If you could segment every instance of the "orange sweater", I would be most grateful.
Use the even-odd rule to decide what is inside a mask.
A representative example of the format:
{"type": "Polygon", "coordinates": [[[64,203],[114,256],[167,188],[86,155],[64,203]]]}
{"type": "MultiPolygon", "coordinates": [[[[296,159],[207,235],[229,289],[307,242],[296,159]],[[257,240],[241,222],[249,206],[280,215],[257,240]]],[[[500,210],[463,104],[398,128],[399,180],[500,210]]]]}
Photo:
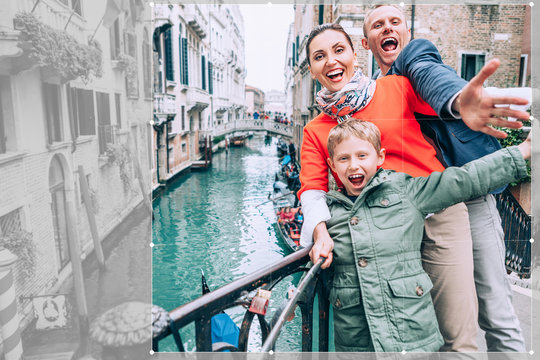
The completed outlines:
{"type": "MultiPolygon", "coordinates": [[[[412,176],[426,176],[435,171],[443,171],[444,167],[436,157],[436,152],[423,136],[419,125],[415,118],[414,112],[429,115],[436,115],[432,108],[416,94],[407,78],[394,74],[378,79],[374,95],[367,107],[355,113],[354,118],[372,122],[377,125],[381,133],[381,146],[386,149],[386,157],[382,167],[386,169],[404,172],[412,176]]],[[[304,127],[301,151],[301,165],[300,180],[302,185],[298,195],[307,190],[321,190],[328,191],[328,169],[326,161],[328,157],[327,142],[329,131],[337,124],[336,120],[325,114],[321,113],[304,127]]],[[[343,186],[336,174],[332,173],[339,186],[343,186]]]]}

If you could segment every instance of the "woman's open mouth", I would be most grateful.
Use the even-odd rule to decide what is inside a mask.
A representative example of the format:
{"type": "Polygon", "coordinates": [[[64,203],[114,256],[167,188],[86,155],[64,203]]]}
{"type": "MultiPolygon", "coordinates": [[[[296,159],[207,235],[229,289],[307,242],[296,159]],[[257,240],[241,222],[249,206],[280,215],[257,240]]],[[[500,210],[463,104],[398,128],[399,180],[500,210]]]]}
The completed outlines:
{"type": "Polygon", "coordinates": [[[326,74],[327,77],[333,80],[336,80],[341,79],[342,75],[343,75],[344,71],[343,69],[337,69],[332,71],[331,71],[326,74]]]}

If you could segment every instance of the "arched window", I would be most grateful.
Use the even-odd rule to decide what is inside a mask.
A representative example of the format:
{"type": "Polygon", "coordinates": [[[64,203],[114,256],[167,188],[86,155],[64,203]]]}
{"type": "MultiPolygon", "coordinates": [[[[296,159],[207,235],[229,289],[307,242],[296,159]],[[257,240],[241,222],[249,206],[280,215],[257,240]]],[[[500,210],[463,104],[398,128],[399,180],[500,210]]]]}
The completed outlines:
{"type": "Polygon", "coordinates": [[[65,197],[65,180],[64,173],[58,154],[52,159],[49,171],[49,188],[52,200],[51,205],[52,217],[56,250],[57,255],[61,270],[69,261],[69,250],[67,228],[67,213],[65,197]]]}

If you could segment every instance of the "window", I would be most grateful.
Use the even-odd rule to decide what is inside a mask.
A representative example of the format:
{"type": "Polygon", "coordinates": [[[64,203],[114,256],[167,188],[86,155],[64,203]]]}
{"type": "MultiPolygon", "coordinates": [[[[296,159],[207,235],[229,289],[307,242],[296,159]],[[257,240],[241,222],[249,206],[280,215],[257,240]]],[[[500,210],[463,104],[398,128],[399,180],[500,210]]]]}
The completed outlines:
{"type": "Polygon", "coordinates": [[[187,153],[187,147],[186,142],[182,142],[181,146],[182,152],[183,153],[187,153]]]}
{"type": "Polygon", "coordinates": [[[45,112],[45,117],[47,133],[46,133],[48,145],[54,142],[62,141],[62,128],[61,114],[60,86],[55,84],[43,83],[42,89],[43,93],[45,112]]]}
{"type": "Polygon", "coordinates": [[[6,236],[17,232],[22,230],[21,220],[20,215],[20,208],[10,212],[0,217],[0,236],[6,236]]]}
{"type": "Polygon", "coordinates": [[[116,120],[116,124],[117,128],[121,128],[122,127],[121,114],[121,94],[117,93],[114,94],[115,100],[116,120]]]}
{"type": "Polygon", "coordinates": [[[94,100],[93,91],[84,89],[71,88],[70,93],[69,109],[75,136],[82,135],[96,135],[95,123],[94,100]]]}
{"type": "Polygon", "coordinates": [[[203,90],[206,90],[206,62],[205,57],[203,54],[201,57],[201,76],[202,86],[201,86],[203,90]]]}
{"type": "Polygon", "coordinates": [[[171,27],[164,32],[165,47],[164,45],[165,55],[165,67],[166,79],[169,81],[174,81],[174,73],[173,62],[174,64],[172,49],[172,32],[171,27]]]}
{"type": "Polygon", "coordinates": [[[51,209],[56,250],[61,269],[65,267],[69,261],[69,250],[66,215],[67,215],[65,190],[64,185],[64,172],[57,154],[52,160],[49,171],[49,190],[51,194],[51,209]]]}
{"type": "Polygon", "coordinates": [[[151,99],[152,93],[152,88],[151,90],[152,82],[152,74],[150,66],[152,61],[151,59],[150,44],[148,40],[148,32],[146,28],[144,30],[144,36],[142,45],[143,67],[143,79],[144,95],[145,99],[151,99]]]}
{"type": "Polygon", "coordinates": [[[484,66],[485,60],[485,55],[481,54],[462,54],[461,62],[461,77],[468,81],[470,81],[480,70],[484,66]]]}
{"type": "Polygon", "coordinates": [[[179,55],[178,60],[179,58],[179,78],[181,83],[183,84],[183,56],[182,51],[183,53],[182,42],[182,26],[183,25],[179,24],[178,47],[179,55]]]}
{"type": "Polygon", "coordinates": [[[9,151],[17,151],[16,135],[17,133],[15,129],[14,113],[11,86],[10,76],[0,75],[0,155],[9,151]]]}
{"type": "Polygon", "coordinates": [[[7,145],[6,147],[7,140],[4,121],[3,110],[4,109],[2,103],[2,93],[0,90],[0,154],[4,154],[7,150],[7,145]]]}
{"type": "Polygon", "coordinates": [[[520,63],[519,78],[518,86],[523,87],[527,86],[527,69],[528,55],[526,54],[522,54],[520,59],[520,63]]]}
{"type": "Polygon", "coordinates": [[[183,132],[185,129],[185,107],[183,104],[181,107],[181,128],[183,132]]]}
{"type": "Polygon", "coordinates": [[[208,90],[210,94],[213,94],[213,66],[212,62],[208,62],[208,90]]]}
{"type": "Polygon", "coordinates": [[[96,92],[97,105],[98,113],[98,129],[99,151],[100,154],[104,154],[107,149],[107,144],[113,143],[113,128],[110,121],[110,105],[109,94],[107,93],[96,92]]]}
{"type": "Polygon", "coordinates": [[[296,39],[296,51],[294,55],[295,57],[296,63],[298,63],[299,57],[299,37],[297,34],[296,39]]]}
{"type": "Polygon", "coordinates": [[[73,10],[77,14],[82,16],[82,12],[81,1],[83,0],[60,0],[61,4],[62,3],[73,10]]]}
{"type": "Polygon", "coordinates": [[[120,28],[119,23],[119,19],[116,19],[112,26],[111,26],[109,30],[110,38],[110,43],[111,59],[113,60],[117,59],[121,52],[120,28]]]}
{"type": "Polygon", "coordinates": [[[135,61],[136,66],[136,70],[131,76],[127,74],[126,79],[126,93],[128,97],[133,98],[139,98],[138,85],[138,67],[137,44],[137,39],[135,33],[125,32],[125,52],[132,57],[135,61]]]}
{"type": "Polygon", "coordinates": [[[183,85],[189,85],[188,70],[188,43],[187,38],[182,38],[182,81],[181,81],[183,85]]]}

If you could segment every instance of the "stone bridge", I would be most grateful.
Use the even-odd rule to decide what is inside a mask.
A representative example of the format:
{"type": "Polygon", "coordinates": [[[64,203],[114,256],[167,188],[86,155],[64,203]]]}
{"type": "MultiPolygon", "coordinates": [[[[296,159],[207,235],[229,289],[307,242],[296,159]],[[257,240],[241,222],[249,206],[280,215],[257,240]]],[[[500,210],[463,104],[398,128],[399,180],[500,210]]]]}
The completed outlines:
{"type": "Polygon", "coordinates": [[[219,136],[229,134],[236,132],[253,131],[265,131],[272,135],[279,135],[291,138],[293,137],[293,127],[290,125],[279,123],[272,120],[250,119],[245,120],[238,120],[215,126],[213,132],[213,136],[219,136]]]}

